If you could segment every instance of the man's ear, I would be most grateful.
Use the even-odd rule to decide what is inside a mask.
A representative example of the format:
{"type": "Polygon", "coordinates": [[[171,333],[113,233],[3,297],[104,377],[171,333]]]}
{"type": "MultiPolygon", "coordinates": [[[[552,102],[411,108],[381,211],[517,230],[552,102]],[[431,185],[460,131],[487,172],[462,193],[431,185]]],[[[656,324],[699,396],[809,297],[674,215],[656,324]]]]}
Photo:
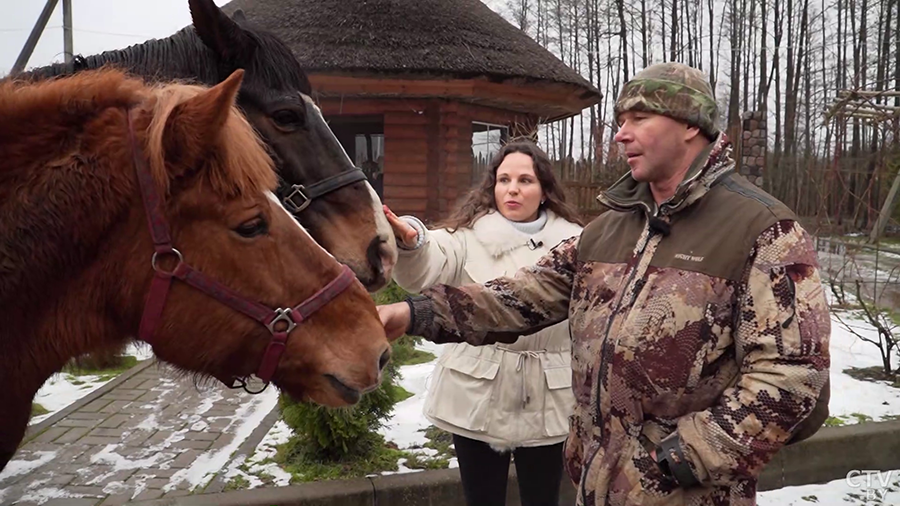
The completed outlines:
{"type": "Polygon", "coordinates": [[[163,146],[172,171],[169,177],[176,178],[196,168],[204,157],[217,145],[220,133],[230,115],[242,82],[244,70],[238,69],[222,82],[206,91],[176,106],[167,120],[163,136],[163,146]]]}
{"type": "Polygon", "coordinates": [[[684,138],[685,142],[691,141],[695,138],[701,134],[699,127],[690,125],[687,125],[684,138]]]}

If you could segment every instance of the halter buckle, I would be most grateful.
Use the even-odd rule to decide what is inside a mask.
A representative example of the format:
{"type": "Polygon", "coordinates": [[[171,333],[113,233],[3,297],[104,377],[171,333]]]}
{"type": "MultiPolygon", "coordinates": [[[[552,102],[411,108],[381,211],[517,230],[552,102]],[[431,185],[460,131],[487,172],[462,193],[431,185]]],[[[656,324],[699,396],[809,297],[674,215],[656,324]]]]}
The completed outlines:
{"type": "Polygon", "coordinates": [[[290,316],[292,312],[290,308],[285,308],[283,309],[279,308],[274,311],[276,315],[266,326],[273,335],[280,332],[287,334],[291,332],[297,325],[295,321],[290,316]],[[283,331],[279,331],[274,328],[279,321],[284,321],[288,327],[283,331]]]}
{"type": "Polygon", "coordinates": [[[283,203],[288,210],[295,214],[300,212],[310,205],[311,199],[306,195],[305,191],[306,189],[304,185],[292,185],[292,192],[283,199],[283,203]],[[293,199],[299,195],[302,199],[300,204],[295,203],[293,199]]]}

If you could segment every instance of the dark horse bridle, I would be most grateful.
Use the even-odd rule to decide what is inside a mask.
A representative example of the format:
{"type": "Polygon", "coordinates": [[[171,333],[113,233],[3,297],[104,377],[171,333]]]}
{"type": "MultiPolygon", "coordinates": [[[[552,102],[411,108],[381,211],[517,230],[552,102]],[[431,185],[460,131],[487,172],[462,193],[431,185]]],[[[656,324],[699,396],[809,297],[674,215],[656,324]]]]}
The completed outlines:
{"type": "Polygon", "coordinates": [[[291,186],[288,191],[291,192],[281,200],[285,207],[293,214],[299,213],[308,207],[314,198],[318,198],[327,194],[354,183],[367,180],[365,173],[359,168],[356,167],[352,169],[324,179],[311,185],[302,185],[296,184],[291,186]]]}
{"type": "Polygon", "coordinates": [[[293,308],[272,309],[255,301],[246,298],[198,271],[185,262],[182,253],[173,247],[169,229],[162,210],[162,201],[135,136],[132,114],[129,110],[127,114],[129,138],[145,211],[154,245],[154,252],[151,258],[151,266],[155,272],[140,323],[139,338],[152,345],[153,335],[160,321],[172,279],[176,278],[205,293],[213,298],[263,324],[272,335],[255,376],[265,383],[261,390],[251,390],[247,384],[248,377],[216,378],[230,388],[241,388],[252,394],[263,392],[271,380],[290,333],[315,312],[340,294],[354,282],[355,276],[347,265],[342,265],[341,273],[313,295],[293,308]],[[165,256],[174,256],[178,264],[168,272],[160,267],[157,260],[165,256]]]}

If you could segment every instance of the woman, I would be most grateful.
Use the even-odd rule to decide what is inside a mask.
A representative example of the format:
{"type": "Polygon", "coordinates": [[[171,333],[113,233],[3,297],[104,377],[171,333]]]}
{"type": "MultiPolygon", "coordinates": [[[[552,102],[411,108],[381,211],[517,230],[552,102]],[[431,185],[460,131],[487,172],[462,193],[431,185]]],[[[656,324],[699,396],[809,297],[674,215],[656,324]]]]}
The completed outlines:
{"type": "MultiPolygon", "coordinates": [[[[425,417],[436,426],[452,433],[468,506],[505,505],[510,455],[514,455],[522,505],[527,506],[557,506],[562,469],[562,445],[568,433],[568,419],[575,402],[571,387],[570,348],[567,320],[509,345],[471,346],[465,343],[447,345],[434,370],[424,409],[425,417]]],[[[429,231],[415,216],[398,217],[384,207],[397,237],[400,253],[393,277],[402,288],[415,293],[436,284],[458,285],[484,282],[500,276],[514,274],[520,267],[531,265],[562,240],[580,234],[583,223],[565,196],[553,173],[547,154],[528,140],[508,143],[493,159],[480,187],[472,191],[448,220],[429,231]]]]}

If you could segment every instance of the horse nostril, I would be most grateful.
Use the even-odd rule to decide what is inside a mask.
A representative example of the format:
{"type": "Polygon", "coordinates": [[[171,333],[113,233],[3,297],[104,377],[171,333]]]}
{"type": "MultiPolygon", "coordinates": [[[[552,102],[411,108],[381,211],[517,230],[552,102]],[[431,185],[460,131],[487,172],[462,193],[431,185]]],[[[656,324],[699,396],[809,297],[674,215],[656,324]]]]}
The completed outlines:
{"type": "Polygon", "coordinates": [[[387,364],[391,356],[391,349],[392,348],[388,347],[381,356],[379,360],[379,370],[383,370],[384,368],[387,364]]]}

